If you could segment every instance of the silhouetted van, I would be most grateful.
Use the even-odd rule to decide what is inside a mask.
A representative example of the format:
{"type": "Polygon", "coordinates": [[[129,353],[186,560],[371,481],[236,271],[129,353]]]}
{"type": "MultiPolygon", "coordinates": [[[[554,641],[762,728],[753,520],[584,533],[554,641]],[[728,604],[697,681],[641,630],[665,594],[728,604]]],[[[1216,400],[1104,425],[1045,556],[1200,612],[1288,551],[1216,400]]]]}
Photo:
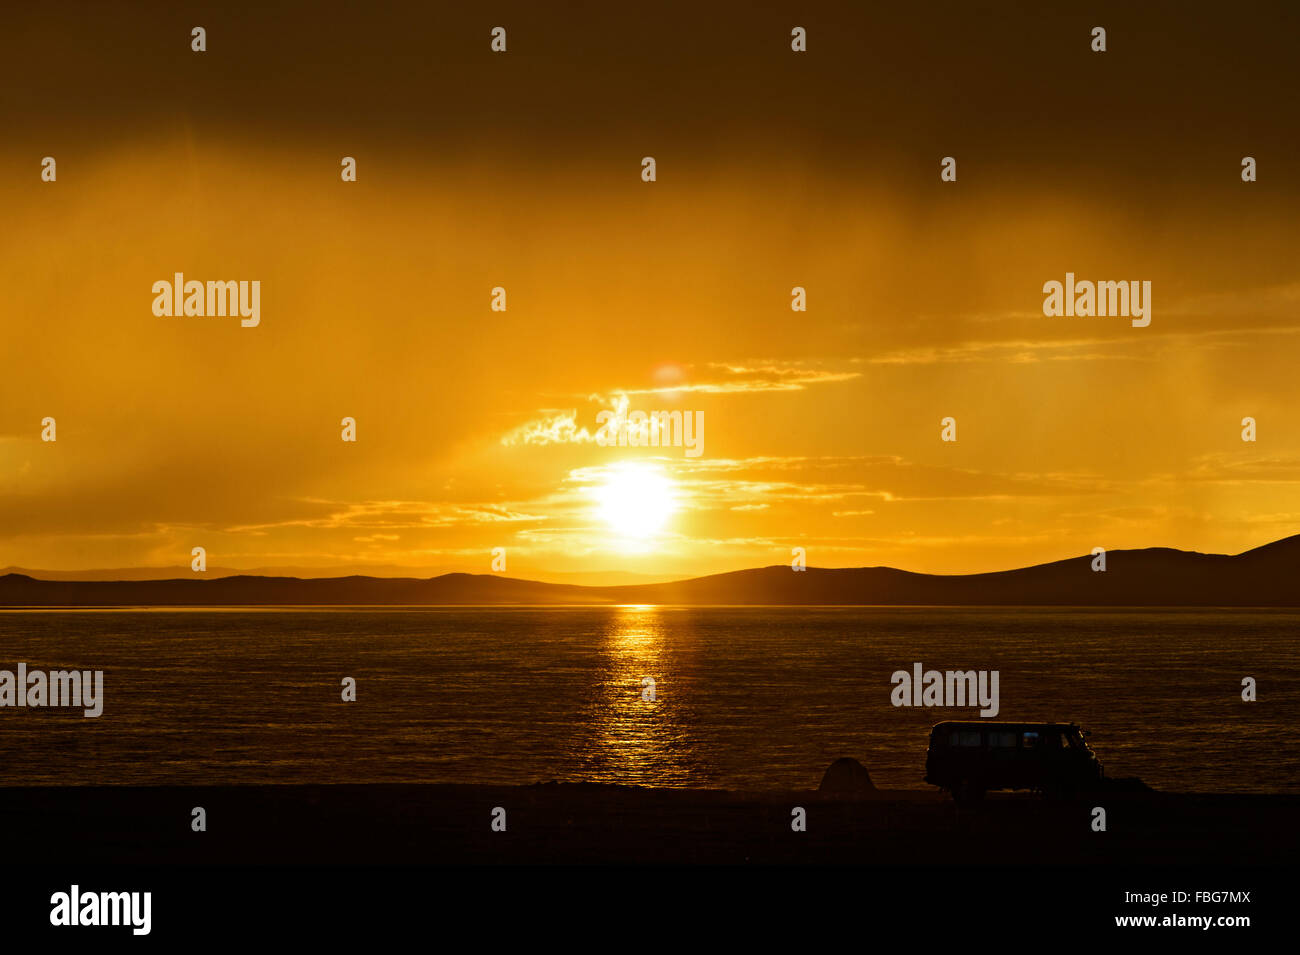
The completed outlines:
{"type": "Polygon", "coordinates": [[[977,721],[944,721],[932,728],[927,756],[925,781],[950,791],[959,802],[978,801],[988,789],[1031,789],[1054,795],[1063,795],[1099,787],[1103,768],[1087,744],[1080,726],[1070,723],[1020,723],[977,721]]]}

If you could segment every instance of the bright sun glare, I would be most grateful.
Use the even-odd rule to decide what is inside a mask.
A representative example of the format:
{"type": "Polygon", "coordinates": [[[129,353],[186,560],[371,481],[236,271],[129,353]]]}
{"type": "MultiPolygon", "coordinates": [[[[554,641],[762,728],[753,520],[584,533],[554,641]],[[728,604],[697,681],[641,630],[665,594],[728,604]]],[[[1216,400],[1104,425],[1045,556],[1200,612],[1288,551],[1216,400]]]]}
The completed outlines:
{"type": "Polygon", "coordinates": [[[643,541],[653,536],[664,526],[676,507],[671,480],[657,466],[636,462],[628,462],[609,468],[604,484],[593,491],[599,515],[613,529],[625,538],[634,541],[643,541]]]}

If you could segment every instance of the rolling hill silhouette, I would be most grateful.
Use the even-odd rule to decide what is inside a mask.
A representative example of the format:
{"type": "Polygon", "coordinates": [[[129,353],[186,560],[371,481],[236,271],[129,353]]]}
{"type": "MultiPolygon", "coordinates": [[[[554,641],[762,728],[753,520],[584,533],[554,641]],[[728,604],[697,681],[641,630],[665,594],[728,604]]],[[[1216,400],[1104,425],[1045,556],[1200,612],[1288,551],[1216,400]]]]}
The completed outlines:
{"type": "Polygon", "coordinates": [[[797,605],[1300,606],[1300,534],[1233,556],[1156,548],[1108,551],[1106,572],[1093,572],[1089,555],[1014,570],[970,575],[928,575],[883,567],[794,571],[788,566],[772,566],[665,583],[597,587],[547,583],[498,576],[454,573],[427,579],[354,576],[327,578],[236,576],[212,579],[80,581],[40,580],[21,574],[0,575],[0,606],[280,606],[588,604],[797,605]]]}

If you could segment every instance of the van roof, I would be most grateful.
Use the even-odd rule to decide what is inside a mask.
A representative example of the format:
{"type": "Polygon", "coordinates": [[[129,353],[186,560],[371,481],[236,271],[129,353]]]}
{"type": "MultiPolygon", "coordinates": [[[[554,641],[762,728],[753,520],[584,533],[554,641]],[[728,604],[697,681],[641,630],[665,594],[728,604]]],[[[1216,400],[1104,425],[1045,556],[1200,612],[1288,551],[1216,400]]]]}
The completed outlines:
{"type": "Polygon", "coordinates": [[[936,732],[942,729],[957,729],[961,728],[972,729],[1020,729],[1032,727],[1057,729],[1078,728],[1078,724],[1070,722],[1040,722],[1028,721],[998,722],[983,720],[971,720],[969,721],[941,721],[933,726],[932,732],[936,732]]]}

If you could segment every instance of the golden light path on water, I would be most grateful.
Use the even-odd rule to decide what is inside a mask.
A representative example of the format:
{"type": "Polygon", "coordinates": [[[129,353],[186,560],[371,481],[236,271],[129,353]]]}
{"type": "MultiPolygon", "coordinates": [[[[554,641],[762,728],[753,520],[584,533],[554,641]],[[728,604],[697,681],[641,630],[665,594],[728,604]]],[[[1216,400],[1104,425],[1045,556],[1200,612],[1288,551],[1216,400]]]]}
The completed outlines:
{"type": "Polygon", "coordinates": [[[594,727],[594,740],[602,781],[636,785],[681,784],[698,773],[690,736],[678,718],[684,710],[667,695],[671,693],[674,651],[669,642],[661,608],[644,605],[619,606],[600,644],[604,676],[594,727]]]}

